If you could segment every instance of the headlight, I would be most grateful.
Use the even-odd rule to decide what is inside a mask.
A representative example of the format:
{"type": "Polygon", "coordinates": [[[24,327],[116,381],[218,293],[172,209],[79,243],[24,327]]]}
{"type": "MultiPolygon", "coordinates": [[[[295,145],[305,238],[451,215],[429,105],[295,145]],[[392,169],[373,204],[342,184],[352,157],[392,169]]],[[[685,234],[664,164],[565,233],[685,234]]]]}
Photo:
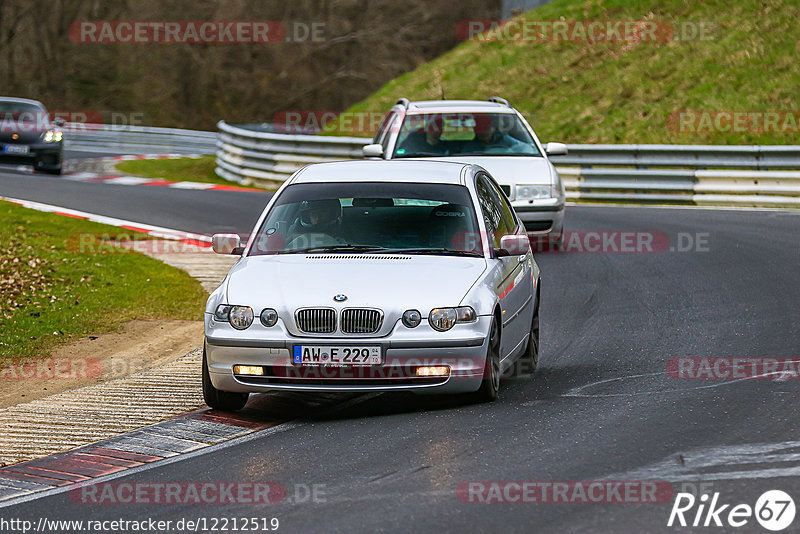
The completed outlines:
{"type": "Polygon", "coordinates": [[[56,142],[60,142],[63,137],[63,133],[60,131],[48,130],[44,136],[44,142],[49,143],[56,142]]]}
{"type": "Polygon", "coordinates": [[[232,306],[224,304],[220,304],[217,308],[214,314],[215,320],[223,322],[228,322],[229,318],[229,313],[232,306]]]}
{"type": "Polygon", "coordinates": [[[276,310],[270,308],[266,308],[261,312],[260,316],[260,320],[262,324],[266,327],[270,327],[274,326],[277,322],[278,318],[278,314],[276,310]]]}
{"type": "Polygon", "coordinates": [[[516,187],[515,200],[531,200],[545,198],[549,198],[557,196],[554,185],[517,185],[516,187]]]}
{"type": "Polygon", "coordinates": [[[421,322],[421,313],[417,310],[407,310],[402,317],[402,321],[405,326],[409,328],[414,328],[418,326],[421,322]]]}
{"type": "Polygon", "coordinates": [[[251,326],[254,316],[252,308],[245,306],[239,306],[222,304],[217,307],[213,317],[218,321],[225,322],[229,322],[235,329],[243,330],[251,326]]]}
{"type": "Polygon", "coordinates": [[[229,323],[235,328],[239,330],[247,329],[253,323],[254,315],[252,308],[245,306],[232,306],[229,312],[229,323]]]}
{"type": "Polygon", "coordinates": [[[467,323],[476,321],[476,315],[473,309],[468,306],[454,308],[437,308],[430,311],[429,318],[429,322],[434,329],[440,331],[446,331],[450,329],[457,323],[467,323]]]}

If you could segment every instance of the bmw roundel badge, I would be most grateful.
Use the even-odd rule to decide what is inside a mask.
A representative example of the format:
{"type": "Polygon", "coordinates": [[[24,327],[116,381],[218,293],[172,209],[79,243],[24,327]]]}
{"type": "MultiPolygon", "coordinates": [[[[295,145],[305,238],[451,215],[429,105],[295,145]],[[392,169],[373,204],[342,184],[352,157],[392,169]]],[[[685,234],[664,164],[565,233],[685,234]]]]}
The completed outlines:
{"type": "Polygon", "coordinates": [[[342,302],[346,300],[347,300],[347,296],[343,294],[338,294],[333,297],[334,302],[335,301],[338,302],[342,302]]]}

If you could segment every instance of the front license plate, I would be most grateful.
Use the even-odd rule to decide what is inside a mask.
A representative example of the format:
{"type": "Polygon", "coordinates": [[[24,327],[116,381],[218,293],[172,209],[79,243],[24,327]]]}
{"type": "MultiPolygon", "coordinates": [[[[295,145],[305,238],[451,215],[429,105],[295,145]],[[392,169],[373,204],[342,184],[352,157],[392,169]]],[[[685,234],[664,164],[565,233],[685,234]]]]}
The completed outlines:
{"type": "Polygon", "coordinates": [[[20,154],[27,155],[29,152],[29,145],[5,145],[3,148],[3,152],[9,154],[20,154]]]}
{"type": "Polygon", "coordinates": [[[382,364],[381,346],[331,346],[309,345],[294,345],[293,361],[294,365],[328,365],[337,367],[346,366],[365,366],[382,364]]]}

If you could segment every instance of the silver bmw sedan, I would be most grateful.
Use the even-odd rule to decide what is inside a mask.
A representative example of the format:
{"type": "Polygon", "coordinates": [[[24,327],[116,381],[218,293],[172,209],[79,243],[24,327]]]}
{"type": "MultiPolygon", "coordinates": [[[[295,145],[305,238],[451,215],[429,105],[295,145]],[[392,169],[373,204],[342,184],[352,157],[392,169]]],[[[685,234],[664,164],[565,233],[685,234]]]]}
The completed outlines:
{"type": "Polygon", "coordinates": [[[539,329],[539,274],[525,229],[494,179],[481,166],[437,161],[354,161],[308,165],[290,177],[270,201],[245,244],[234,234],[214,234],[213,247],[217,253],[241,255],[220,287],[209,297],[205,311],[205,336],[202,384],[206,403],[213,408],[236,411],[246,404],[249,394],[274,390],[359,391],[406,390],[419,393],[461,393],[478,402],[496,400],[501,374],[518,361],[533,373],[538,361],[539,329]]]}

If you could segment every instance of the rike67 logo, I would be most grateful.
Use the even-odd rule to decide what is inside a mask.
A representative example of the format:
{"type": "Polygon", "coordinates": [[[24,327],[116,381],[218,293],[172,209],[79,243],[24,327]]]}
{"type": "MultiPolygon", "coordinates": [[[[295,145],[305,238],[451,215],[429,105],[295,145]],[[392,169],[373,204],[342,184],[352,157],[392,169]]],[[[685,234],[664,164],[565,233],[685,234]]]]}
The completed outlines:
{"type": "Polygon", "coordinates": [[[691,493],[678,493],[672,508],[668,521],[666,526],[717,527],[728,527],[739,528],[752,523],[753,517],[764,528],[770,531],[782,531],[789,527],[795,518],[796,510],[795,504],[791,496],[780,490],[770,490],[762,494],[757,500],[754,507],[743,503],[734,505],[720,501],[720,493],[716,492],[710,497],[706,492],[697,498],[691,493]]]}

